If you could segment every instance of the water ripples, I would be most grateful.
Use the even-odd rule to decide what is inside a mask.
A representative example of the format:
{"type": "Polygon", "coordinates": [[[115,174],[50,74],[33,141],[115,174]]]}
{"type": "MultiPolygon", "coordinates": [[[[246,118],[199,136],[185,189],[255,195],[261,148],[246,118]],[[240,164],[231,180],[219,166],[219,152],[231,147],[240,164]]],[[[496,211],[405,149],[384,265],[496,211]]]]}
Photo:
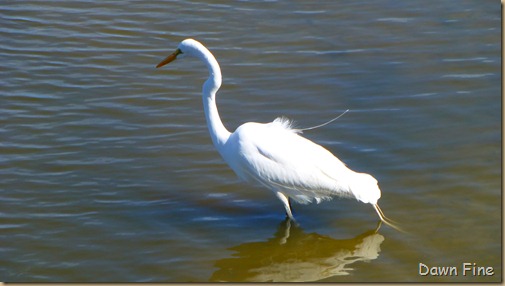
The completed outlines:
{"type": "MultiPolygon", "coordinates": [[[[413,238],[382,228],[381,251],[373,254],[369,264],[353,264],[347,277],[323,277],[329,281],[419,281],[412,274],[419,259],[435,261],[444,255],[448,264],[468,258],[461,253],[476,253],[471,259],[484,259],[499,272],[500,224],[500,110],[499,7],[464,2],[457,8],[442,2],[422,6],[415,2],[335,3],[242,1],[233,4],[174,1],[13,1],[0,6],[0,87],[0,281],[27,282],[165,282],[208,281],[219,272],[216,265],[225,265],[236,249],[244,250],[256,242],[272,254],[287,253],[281,242],[293,245],[305,253],[313,253],[315,241],[325,240],[332,249],[346,250],[348,245],[360,247],[376,223],[373,210],[356,202],[339,200],[318,205],[294,206],[301,228],[293,228],[293,239],[289,242],[282,207],[269,191],[240,183],[214,150],[206,128],[200,98],[201,85],[207,73],[197,60],[181,60],[162,70],[154,66],[184,38],[193,36],[208,45],[222,66],[224,82],[217,98],[221,116],[230,131],[246,121],[266,122],[283,115],[295,120],[299,127],[316,126],[350,108],[350,112],[325,128],[303,133],[307,137],[327,147],[352,168],[378,177],[383,193],[381,204],[389,216],[415,226],[413,238]],[[445,243],[458,238],[458,246],[445,243]],[[444,224],[442,229],[433,224],[434,220],[444,224]],[[466,234],[479,233],[477,238],[466,234]]],[[[316,267],[324,258],[311,256],[306,258],[316,267]]]]}

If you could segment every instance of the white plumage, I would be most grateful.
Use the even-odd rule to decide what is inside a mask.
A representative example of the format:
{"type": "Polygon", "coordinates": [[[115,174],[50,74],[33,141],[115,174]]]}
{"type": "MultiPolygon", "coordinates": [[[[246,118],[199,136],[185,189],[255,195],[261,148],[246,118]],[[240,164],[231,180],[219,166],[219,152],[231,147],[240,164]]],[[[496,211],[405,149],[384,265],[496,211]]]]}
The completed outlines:
{"type": "Polygon", "coordinates": [[[284,118],[278,118],[272,122],[264,124],[251,122],[239,126],[232,134],[225,128],[220,119],[215,100],[215,95],[221,84],[221,72],[217,61],[207,48],[200,43],[192,39],[187,39],[180,43],[176,51],[170,55],[156,67],[160,67],[174,60],[179,56],[193,56],[200,59],[206,64],[209,71],[209,78],[204,82],[202,97],[208,127],[213,143],[223,158],[239,177],[245,181],[256,182],[272,190],[283,203],[289,218],[294,219],[290,208],[290,199],[300,203],[318,202],[336,197],[354,198],[364,203],[369,203],[373,205],[382,221],[394,227],[384,215],[378,206],[377,202],[382,195],[375,178],[368,174],[354,172],[325,148],[301,136],[299,130],[292,128],[290,121],[284,118]]]}

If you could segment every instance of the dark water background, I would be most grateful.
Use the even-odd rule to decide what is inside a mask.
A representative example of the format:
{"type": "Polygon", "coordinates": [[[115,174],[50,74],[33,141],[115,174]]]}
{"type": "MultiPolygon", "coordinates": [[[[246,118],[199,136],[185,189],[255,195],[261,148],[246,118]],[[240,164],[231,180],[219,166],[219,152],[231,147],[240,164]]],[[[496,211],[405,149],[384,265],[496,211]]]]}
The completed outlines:
{"type": "Polygon", "coordinates": [[[0,10],[0,281],[27,282],[102,282],[309,281],[362,282],[457,281],[488,282],[501,280],[501,171],[500,6],[498,1],[239,1],[232,4],[222,1],[3,1],[0,10]],[[217,101],[223,122],[231,131],[246,121],[268,122],[281,115],[294,119],[301,128],[319,124],[350,108],[350,112],[329,126],[304,133],[306,137],[328,148],[354,170],[370,173],[378,179],[382,192],[381,206],[387,215],[401,223],[408,233],[400,233],[384,225],[376,232],[378,218],[371,207],[351,200],[336,200],[316,205],[293,205],[300,227],[285,222],[282,204],[269,191],[239,182],[214,149],[207,132],[200,97],[201,85],[207,74],[200,61],[185,58],[157,71],[154,66],[189,36],[206,44],[221,64],[224,82],[217,101]],[[466,262],[494,268],[494,276],[420,276],[419,263],[434,266],[460,266],[466,262]]]}

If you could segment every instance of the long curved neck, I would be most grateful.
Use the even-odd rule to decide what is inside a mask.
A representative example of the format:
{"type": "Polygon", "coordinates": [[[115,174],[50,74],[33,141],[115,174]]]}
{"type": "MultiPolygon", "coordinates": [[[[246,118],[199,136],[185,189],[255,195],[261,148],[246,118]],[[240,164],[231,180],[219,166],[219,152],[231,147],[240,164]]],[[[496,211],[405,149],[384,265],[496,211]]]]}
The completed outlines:
{"type": "Polygon", "coordinates": [[[207,124],[213,143],[220,153],[221,152],[221,148],[226,142],[231,134],[224,126],[220,118],[216,103],[216,93],[220,87],[222,82],[221,71],[218,63],[213,55],[204,47],[197,56],[206,63],[209,71],[209,77],[203,85],[202,94],[203,103],[207,124]]]}

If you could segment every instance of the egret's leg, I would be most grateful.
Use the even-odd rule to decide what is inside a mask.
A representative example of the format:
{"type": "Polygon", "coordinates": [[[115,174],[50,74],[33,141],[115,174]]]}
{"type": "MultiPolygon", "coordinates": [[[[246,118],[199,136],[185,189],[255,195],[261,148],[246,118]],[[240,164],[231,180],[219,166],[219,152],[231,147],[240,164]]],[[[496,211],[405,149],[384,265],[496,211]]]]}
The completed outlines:
{"type": "Polygon", "coordinates": [[[378,204],[374,204],[373,206],[382,222],[383,222],[389,225],[389,224],[386,217],[384,215],[381,209],[379,208],[378,204]]]}
{"type": "Polygon", "coordinates": [[[402,229],[397,226],[390,220],[386,217],[378,205],[379,204],[373,204],[373,206],[382,222],[401,232],[405,232],[402,229]]]}
{"type": "Polygon", "coordinates": [[[281,192],[276,192],[277,197],[281,200],[284,205],[286,212],[287,216],[292,220],[294,220],[294,217],[293,217],[290,205],[289,198],[286,196],[281,192]]]}
{"type": "Polygon", "coordinates": [[[384,218],[384,219],[394,223],[396,223],[395,221],[385,216],[383,212],[377,203],[376,205],[375,203],[374,207],[378,213],[380,217],[384,218]]]}

